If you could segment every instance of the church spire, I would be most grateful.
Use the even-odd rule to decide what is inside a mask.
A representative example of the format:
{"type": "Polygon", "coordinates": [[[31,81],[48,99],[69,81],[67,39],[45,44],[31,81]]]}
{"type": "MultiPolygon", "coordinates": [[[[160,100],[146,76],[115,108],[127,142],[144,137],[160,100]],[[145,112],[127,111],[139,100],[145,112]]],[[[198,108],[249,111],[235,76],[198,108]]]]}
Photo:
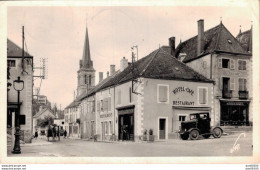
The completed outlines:
{"type": "Polygon", "coordinates": [[[89,40],[88,33],[88,29],[86,25],[86,30],[85,39],[83,51],[82,63],[82,67],[85,68],[93,68],[93,63],[91,59],[90,53],[89,40]]]}

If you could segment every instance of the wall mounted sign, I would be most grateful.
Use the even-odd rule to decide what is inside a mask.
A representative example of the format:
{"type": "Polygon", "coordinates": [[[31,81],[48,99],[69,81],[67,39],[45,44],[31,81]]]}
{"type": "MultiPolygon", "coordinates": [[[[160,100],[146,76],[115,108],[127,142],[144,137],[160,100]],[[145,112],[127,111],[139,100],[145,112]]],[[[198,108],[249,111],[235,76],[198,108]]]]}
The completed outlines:
{"type": "Polygon", "coordinates": [[[120,110],[119,109],[118,114],[122,115],[123,114],[130,114],[134,113],[134,109],[126,109],[124,110],[120,110]]]}
{"type": "Polygon", "coordinates": [[[187,87],[178,87],[174,89],[173,92],[174,95],[180,92],[186,92],[190,94],[192,97],[194,94],[194,90],[191,89],[187,87]]]}
{"type": "Polygon", "coordinates": [[[179,105],[192,106],[196,103],[195,102],[187,101],[173,101],[173,105],[179,105]]]}
{"type": "Polygon", "coordinates": [[[106,113],[108,114],[104,114],[100,115],[100,118],[112,117],[112,113],[106,113]]]}

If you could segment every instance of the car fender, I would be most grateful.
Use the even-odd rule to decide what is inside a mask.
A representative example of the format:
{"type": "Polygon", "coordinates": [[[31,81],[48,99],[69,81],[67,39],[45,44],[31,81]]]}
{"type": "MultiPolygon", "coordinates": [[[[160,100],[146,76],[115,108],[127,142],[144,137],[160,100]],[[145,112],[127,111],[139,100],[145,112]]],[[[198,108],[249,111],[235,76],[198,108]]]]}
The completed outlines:
{"type": "Polygon", "coordinates": [[[186,131],[189,133],[193,130],[197,130],[199,133],[200,134],[201,134],[200,130],[197,128],[192,128],[186,131]]]}
{"type": "Polygon", "coordinates": [[[223,134],[223,129],[219,126],[212,126],[211,129],[211,133],[213,133],[213,131],[215,128],[219,128],[223,134]]]}

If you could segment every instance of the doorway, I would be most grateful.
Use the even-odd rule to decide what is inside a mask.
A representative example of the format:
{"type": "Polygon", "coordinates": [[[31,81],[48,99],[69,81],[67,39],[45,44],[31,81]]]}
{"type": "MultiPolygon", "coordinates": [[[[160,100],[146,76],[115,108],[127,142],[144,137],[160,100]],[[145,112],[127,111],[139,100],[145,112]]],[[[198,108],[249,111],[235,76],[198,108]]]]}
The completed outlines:
{"type": "Polygon", "coordinates": [[[125,114],[123,115],[119,115],[119,140],[135,141],[134,140],[134,115],[132,114],[125,114]]]}
{"type": "Polygon", "coordinates": [[[165,140],[166,138],[166,119],[164,118],[160,118],[159,121],[159,140],[165,140]]]}

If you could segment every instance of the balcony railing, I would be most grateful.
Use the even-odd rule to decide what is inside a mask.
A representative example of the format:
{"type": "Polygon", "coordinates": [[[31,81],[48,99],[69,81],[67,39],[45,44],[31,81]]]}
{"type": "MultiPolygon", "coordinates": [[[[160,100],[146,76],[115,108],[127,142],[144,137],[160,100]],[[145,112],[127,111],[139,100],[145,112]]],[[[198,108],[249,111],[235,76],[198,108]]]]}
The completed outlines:
{"type": "Polygon", "coordinates": [[[239,99],[248,99],[248,91],[239,91],[239,99]]]}
{"type": "Polygon", "coordinates": [[[223,90],[222,93],[222,97],[225,98],[229,99],[232,98],[232,91],[230,90],[223,90]]]}

